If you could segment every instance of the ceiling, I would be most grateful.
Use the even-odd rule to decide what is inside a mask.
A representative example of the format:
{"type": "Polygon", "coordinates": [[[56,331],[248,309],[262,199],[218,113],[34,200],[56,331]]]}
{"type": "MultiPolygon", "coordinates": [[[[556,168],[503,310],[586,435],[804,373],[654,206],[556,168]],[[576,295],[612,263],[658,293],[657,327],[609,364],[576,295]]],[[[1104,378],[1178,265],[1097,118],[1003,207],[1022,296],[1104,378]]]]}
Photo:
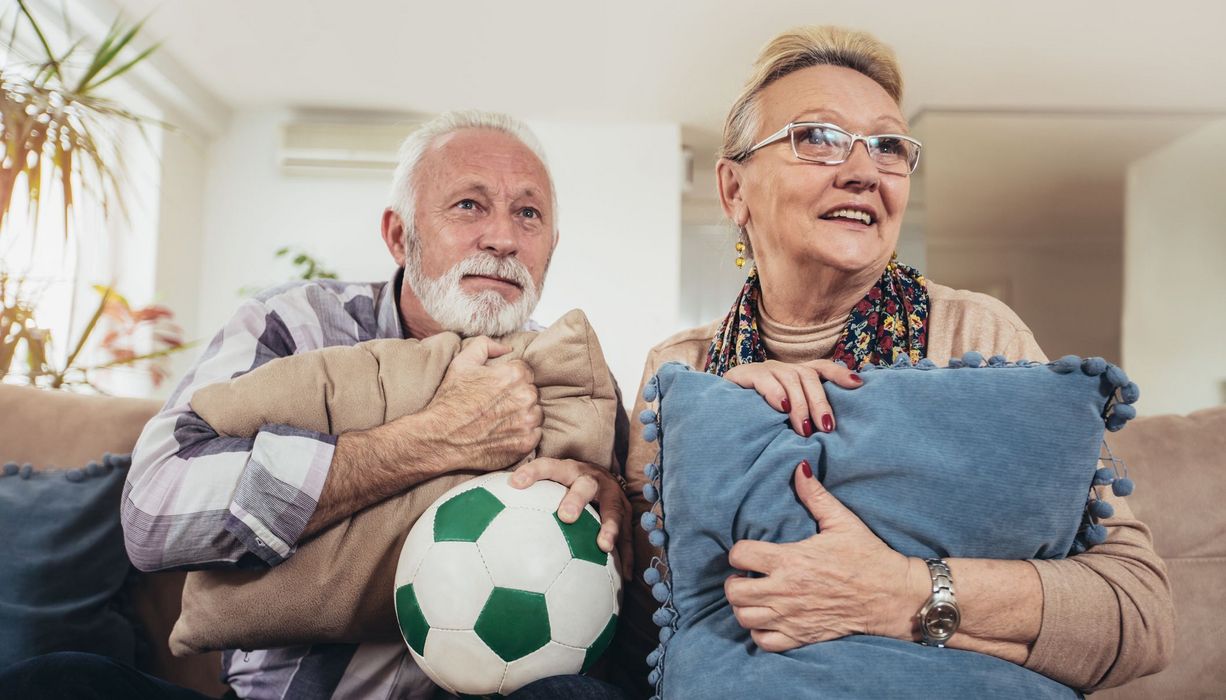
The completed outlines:
{"type": "Polygon", "coordinates": [[[900,56],[907,82],[906,113],[935,108],[1226,112],[1226,51],[1220,29],[1226,22],[1226,3],[1210,0],[1170,0],[1160,3],[1120,0],[985,2],[879,0],[871,4],[809,0],[744,1],[702,0],[591,2],[556,0],[433,2],[398,0],[111,0],[132,19],[149,15],[147,34],[164,42],[163,50],[209,91],[232,108],[276,106],[433,112],[460,107],[495,109],[538,120],[665,121],[685,124],[689,132],[714,136],[757,51],[774,33],[801,23],[831,23],[867,29],[892,45],[900,56]]]}

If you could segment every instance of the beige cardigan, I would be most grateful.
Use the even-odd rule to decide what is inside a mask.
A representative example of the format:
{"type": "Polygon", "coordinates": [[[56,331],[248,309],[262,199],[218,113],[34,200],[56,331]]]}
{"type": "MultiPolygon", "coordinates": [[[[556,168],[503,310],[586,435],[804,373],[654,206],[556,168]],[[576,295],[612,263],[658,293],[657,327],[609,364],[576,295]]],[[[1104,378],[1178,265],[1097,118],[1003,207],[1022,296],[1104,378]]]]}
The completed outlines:
{"type": "MultiPolygon", "coordinates": [[[[1042,581],[1044,601],[1041,631],[1024,666],[1078,689],[1092,690],[1115,686],[1163,668],[1172,652],[1174,615],[1165,565],[1153,550],[1149,529],[1133,516],[1125,500],[1115,498],[1107,488],[1104,498],[1115,508],[1115,516],[1107,521],[1109,535],[1107,541],[1080,555],[1061,560],[1031,561],[1042,581]]],[[[1011,309],[994,298],[929,282],[931,300],[928,357],[940,365],[972,349],[987,355],[1002,354],[1011,359],[1047,360],[1032,334],[1011,309]]],[[[762,313],[759,326],[769,358],[795,363],[830,356],[844,321],[813,328],[788,328],[762,313]]],[[[649,351],[643,378],[646,382],[664,362],[677,361],[701,368],[719,322],[678,333],[649,351]]],[[[626,590],[624,643],[639,648],[625,656],[644,656],[654,645],[656,630],[648,617],[657,606],[640,577],[626,590]]],[[[631,431],[627,469],[636,522],[649,505],[641,495],[646,480],[641,468],[653,459],[657,448],[644,442],[638,431],[631,431]]],[[[654,551],[641,528],[636,527],[636,573],[648,567],[654,551]]],[[[646,408],[640,390],[633,416],[646,408]]]]}

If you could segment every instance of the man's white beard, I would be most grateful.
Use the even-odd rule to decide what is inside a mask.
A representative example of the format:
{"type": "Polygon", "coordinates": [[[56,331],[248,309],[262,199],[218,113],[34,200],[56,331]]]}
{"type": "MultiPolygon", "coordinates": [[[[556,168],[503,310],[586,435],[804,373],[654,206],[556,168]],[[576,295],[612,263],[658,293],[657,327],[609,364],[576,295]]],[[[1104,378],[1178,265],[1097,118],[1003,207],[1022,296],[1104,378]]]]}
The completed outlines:
{"type": "Polygon", "coordinates": [[[502,258],[486,253],[477,253],[462,260],[438,278],[429,278],[421,268],[420,243],[410,238],[404,278],[428,314],[446,331],[452,331],[464,337],[483,335],[494,337],[503,336],[523,328],[539,300],[539,292],[526,267],[515,258],[502,258]],[[522,289],[518,300],[509,302],[496,290],[485,290],[471,294],[464,291],[459,282],[468,274],[501,278],[515,282],[522,289]]]}

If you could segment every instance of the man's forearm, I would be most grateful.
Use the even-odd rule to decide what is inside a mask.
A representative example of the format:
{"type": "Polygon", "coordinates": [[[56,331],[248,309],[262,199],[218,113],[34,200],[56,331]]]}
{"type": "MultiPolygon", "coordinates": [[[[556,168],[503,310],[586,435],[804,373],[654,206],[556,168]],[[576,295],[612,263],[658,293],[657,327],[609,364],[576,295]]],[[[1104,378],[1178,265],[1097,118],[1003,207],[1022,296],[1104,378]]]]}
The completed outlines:
{"type": "Polygon", "coordinates": [[[345,433],[338,437],[332,463],[317,506],[304,531],[303,537],[308,538],[356,512],[382,501],[448,470],[441,452],[430,448],[429,441],[421,436],[428,434],[421,415],[409,415],[385,425],[367,430],[345,433]]]}

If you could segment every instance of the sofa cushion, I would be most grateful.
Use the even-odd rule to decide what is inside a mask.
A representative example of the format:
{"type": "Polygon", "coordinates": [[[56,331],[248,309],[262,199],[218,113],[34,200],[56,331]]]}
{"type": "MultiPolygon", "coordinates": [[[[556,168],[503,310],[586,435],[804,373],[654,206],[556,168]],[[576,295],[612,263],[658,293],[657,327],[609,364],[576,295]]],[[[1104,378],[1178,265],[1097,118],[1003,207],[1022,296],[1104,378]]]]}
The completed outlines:
{"type": "Polygon", "coordinates": [[[0,460],[34,464],[35,469],[55,465],[73,467],[84,465],[106,453],[121,454],[130,452],[146,422],[158,409],[159,403],[151,400],[78,394],[66,390],[52,391],[30,387],[0,384],[0,460]]]}
{"type": "Polygon", "coordinates": [[[9,462],[0,473],[0,579],[0,668],[30,657],[56,651],[84,651],[106,655],[130,664],[135,660],[137,636],[133,625],[123,609],[122,590],[131,568],[125,552],[118,508],[129,458],[107,456],[83,468],[42,470],[9,462]]]}
{"type": "Polygon", "coordinates": [[[644,412],[645,439],[659,439],[660,459],[648,469],[654,481],[643,493],[661,506],[644,520],[654,543],[664,544],[665,580],[655,568],[645,572],[662,607],[655,619],[672,639],[658,650],[652,679],[667,697],[786,695],[789,687],[823,688],[832,696],[904,697],[919,687],[939,688],[945,697],[1075,697],[1075,692],[1030,670],[987,655],[929,647],[898,640],[858,635],[777,654],[761,653],[735,619],[724,595],[723,580],[731,573],[726,554],[739,539],[795,542],[816,534],[816,522],[791,491],[795,465],[807,458],[824,485],[896,551],[915,557],[1060,558],[1106,535],[1086,512],[1093,480],[1107,481],[1112,470],[1098,471],[1104,422],[1116,429],[1135,413],[1116,399],[1117,389],[1131,396],[1136,391],[1120,370],[1098,359],[1063,358],[1055,363],[1014,365],[997,358],[981,369],[977,353],[940,370],[930,363],[864,372],[864,385],[852,391],[826,384],[827,395],[840,421],[840,431],[802,438],[756,392],[674,363],[663,367],[645,391],[659,393],[659,416],[644,412]]]}
{"type": "MultiPolygon", "coordinates": [[[[184,592],[182,614],[171,636],[171,648],[177,655],[236,648],[252,649],[315,643],[401,640],[393,605],[394,571],[403,543],[413,524],[440,495],[481,472],[450,472],[344,519],[303,544],[285,562],[269,570],[216,570],[189,573],[184,592]]],[[[335,347],[277,359],[233,380],[200,389],[191,399],[192,408],[221,435],[250,436],[267,423],[282,424],[333,434],[372,428],[423,408],[433,396],[464,340],[445,332],[424,340],[376,340],[349,347],[335,347]]],[[[618,402],[613,381],[588,318],[576,309],[542,332],[519,332],[502,340],[514,349],[494,362],[522,359],[533,371],[544,418],[537,456],[576,459],[601,464],[611,464],[618,402]]]]}
{"type": "Polygon", "coordinates": [[[1151,527],[1156,552],[1167,562],[1176,614],[1175,654],[1169,666],[1161,672],[1094,695],[1105,700],[1139,700],[1158,697],[1199,698],[1220,697],[1226,685],[1226,612],[1226,507],[1226,468],[1226,405],[1185,415],[1165,415],[1139,418],[1110,442],[1115,455],[1139,484],[1129,502],[1136,516],[1151,527]]]}

